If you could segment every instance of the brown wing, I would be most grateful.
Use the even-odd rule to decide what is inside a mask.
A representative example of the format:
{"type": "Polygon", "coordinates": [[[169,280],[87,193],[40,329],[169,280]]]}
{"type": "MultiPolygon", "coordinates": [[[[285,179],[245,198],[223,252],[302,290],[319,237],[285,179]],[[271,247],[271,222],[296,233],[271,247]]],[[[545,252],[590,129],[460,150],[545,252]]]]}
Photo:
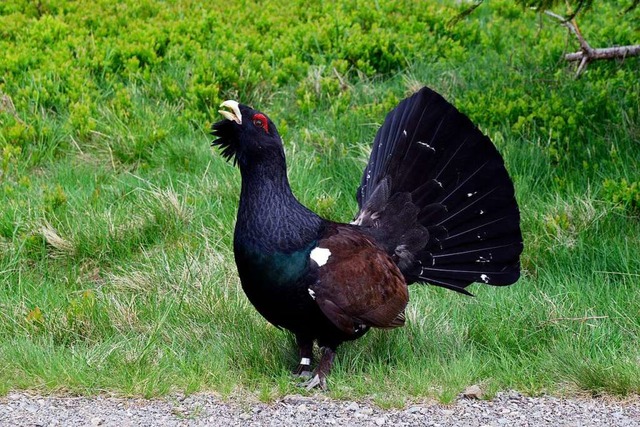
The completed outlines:
{"type": "Polygon", "coordinates": [[[393,260],[367,236],[351,226],[334,224],[330,228],[323,238],[319,241],[318,248],[323,255],[319,261],[318,281],[310,288],[313,292],[317,303],[325,315],[339,328],[349,334],[356,334],[363,325],[382,328],[400,327],[404,324],[404,310],[408,302],[408,289],[403,276],[393,260]]]}

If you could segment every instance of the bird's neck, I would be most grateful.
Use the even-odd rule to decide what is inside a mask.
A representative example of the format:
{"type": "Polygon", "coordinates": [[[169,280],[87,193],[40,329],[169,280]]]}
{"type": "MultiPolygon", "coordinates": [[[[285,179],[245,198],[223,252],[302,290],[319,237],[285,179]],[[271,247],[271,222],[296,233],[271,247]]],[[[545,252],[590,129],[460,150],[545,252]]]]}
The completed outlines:
{"type": "Polygon", "coordinates": [[[288,201],[293,202],[297,202],[291,191],[287,175],[285,160],[280,161],[268,161],[255,162],[247,164],[240,164],[242,180],[241,197],[240,201],[241,205],[245,202],[252,202],[261,199],[275,197],[281,202],[288,201]]]}
{"type": "Polygon", "coordinates": [[[277,162],[256,162],[249,165],[241,165],[242,185],[235,235],[236,244],[250,246],[254,249],[267,251],[290,252],[307,245],[317,238],[318,232],[322,224],[322,219],[299,202],[293,194],[289,185],[285,162],[283,158],[277,162]]]}

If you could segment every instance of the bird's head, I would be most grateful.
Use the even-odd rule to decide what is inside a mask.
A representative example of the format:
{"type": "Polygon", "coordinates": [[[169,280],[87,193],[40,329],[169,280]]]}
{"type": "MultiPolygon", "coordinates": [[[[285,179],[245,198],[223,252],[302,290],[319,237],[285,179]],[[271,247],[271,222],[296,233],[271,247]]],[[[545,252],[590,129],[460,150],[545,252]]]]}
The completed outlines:
{"type": "Polygon", "coordinates": [[[212,125],[212,133],[216,138],[212,144],[221,148],[223,156],[228,160],[233,158],[234,164],[238,163],[242,166],[248,162],[254,162],[274,157],[284,158],[284,154],[281,139],[273,122],[264,114],[236,101],[229,100],[221,103],[221,108],[227,108],[219,111],[226,118],[212,125]]]}

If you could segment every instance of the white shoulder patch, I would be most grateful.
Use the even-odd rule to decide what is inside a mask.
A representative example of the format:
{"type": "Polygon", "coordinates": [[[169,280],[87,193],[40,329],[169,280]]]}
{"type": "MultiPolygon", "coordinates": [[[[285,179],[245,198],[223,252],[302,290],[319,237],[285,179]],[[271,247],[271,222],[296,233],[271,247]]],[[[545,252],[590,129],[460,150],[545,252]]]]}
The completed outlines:
{"type": "Polygon", "coordinates": [[[331,254],[330,250],[326,248],[317,247],[312,250],[310,254],[310,258],[316,262],[320,267],[326,264],[331,254]]]}

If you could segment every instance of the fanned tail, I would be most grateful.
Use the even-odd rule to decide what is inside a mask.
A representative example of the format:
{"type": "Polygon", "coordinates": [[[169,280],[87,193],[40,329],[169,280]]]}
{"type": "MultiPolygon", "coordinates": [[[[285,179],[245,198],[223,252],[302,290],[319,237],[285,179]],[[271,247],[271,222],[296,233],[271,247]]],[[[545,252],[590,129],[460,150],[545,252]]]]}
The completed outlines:
{"type": "Polygon", "coordinates": [[[366,227],[395,258],[408,283],[425,282],[468,294],[465,287],[474,282],[496,285],[509,285],[518,280],[520,273],[519,257],[523,248],[518,206],[514,194],[513,184],[506,170],[501,156],[493,144],[468,118],[431,89],[424,87],[389,113],[374,140],[371,155],[356,194],[360,210],[353,223],[366,227]]]}

